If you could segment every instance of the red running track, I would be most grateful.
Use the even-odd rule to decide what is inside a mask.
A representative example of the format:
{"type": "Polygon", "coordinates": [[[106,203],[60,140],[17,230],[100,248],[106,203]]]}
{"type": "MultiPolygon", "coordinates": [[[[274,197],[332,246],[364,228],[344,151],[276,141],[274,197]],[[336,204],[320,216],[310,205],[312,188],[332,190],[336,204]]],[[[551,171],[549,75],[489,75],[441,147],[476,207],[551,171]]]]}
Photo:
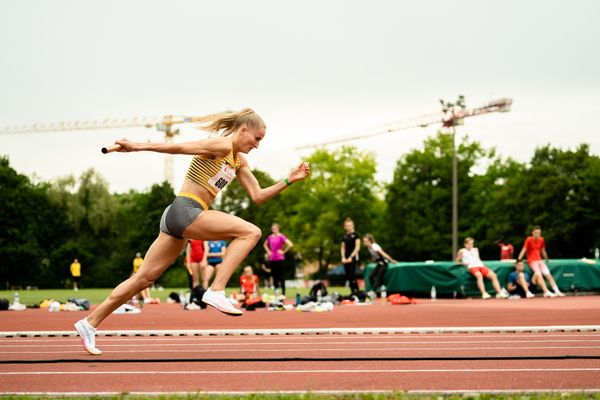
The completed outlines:
{"type": "MultiPolygon", "coordinates": [[[[280,312],[268,312],[263,309],[246,313],[241,317],[232,318],[210,309],[198,311],[182,311],[177,304],[146,305],[141,314],[133,315],[112,315],[103,322],[101,329],[111,330],[192,329],[237,329],[359,327],[419,327],[442,326],[504,326],[567,325],[594,325],[600,323],[600,295],[546,299],[542,298],[513,300],[440,300],[433,302],[421,299],[418,305],[393,306],[389,305],[357,306],[338,306],[331,312],[320,313],[280,312]]],[[[43,309],[33,309],[22,312],[0,312],[0,331],[73,330],[73,323],[84,316],[85,312],[72,312],[50,313],[43,309]]]]}
{"type": "MultiPolygon", "coordinates": [[[[44,338],[0,338],[0,393],[77,392],[81,393],[134,392],[219,392],[391,390],[438,391],[551,390],[600,390],[600,332],[574,332],[570,333],[528,333],[356,335],[211,337],[98,337],[98,345],[105,353],[99,357],[89,356],[81,350],[79,339],[74,337],[44,338]]],[[[240,318],[225,318],[212,310],[185,312],[173,305],[146,307],[142,314],[110,317],[102,327],[108,329],[175,329],[349,327],[573,325],[598,324],[599,297],[511,301],[450,301],[426,302],[413,306],[338,307],[331,313],[268,312],[260,310],[240,318]]],[[[0,313],[0,324],[3,330],[69,330],[71,325],[82,313],[48,313],[42,309],[18,313],[0,313]]]]}
{"type": "Polygon", "coordinates": [[[520,334],[421,334],[409,335],[250,337],[196,337],[156,338],[152,337],[100,338],[99,344],[105,353],[100,357],[87,356],[81,349],[78,338],[6,338],[0,340],[1,360],[55,360],[64,362],[24,364],[0,364],[0,388],[2,393],[33,392],[232,392],[350,390],[409,390],[428,391],[557,390],[600,389],[600,333],[524,333],[520,334]],[[540,359],[540,357],[588,356],[596,359],[540,359]],[[306,358],[302,361],[279,361],[275,358],[306,358]],[[375,361],[356,360],[364,357],[382,357],[375,361]],[[337,361],[316,361],[322,357],[337,358],[337,361]],[[243,361],[250,357],[257,361],[243,361]],[[523,360],[512,357],[530,357],[523,360]]]}

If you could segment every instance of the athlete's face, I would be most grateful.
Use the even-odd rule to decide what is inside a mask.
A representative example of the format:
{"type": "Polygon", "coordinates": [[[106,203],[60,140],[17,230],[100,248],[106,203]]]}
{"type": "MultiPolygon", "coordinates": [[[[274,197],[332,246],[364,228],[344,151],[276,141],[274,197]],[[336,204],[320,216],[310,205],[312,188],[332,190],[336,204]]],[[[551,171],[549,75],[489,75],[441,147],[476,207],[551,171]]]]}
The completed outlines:
{"type": "Polygon", "coordinates": [[[534,229],[532,232],[533,237],[537,239],[538,238],[541,236],[541,229],[534,229]]]}
{"type": "Polygon", "coordinates": [[[274,234],[278,234],[280,230],[279,231],[279,226],[275,224],[274,223],[271,227],[272,233],[274,234]]]}
{"type": "Polygon", "coordinates": [[[266,129],[263,127],[260,128],[243,126],[242,133],[240,137],[240,151],[247,154],[254,149],[257,149],[259,146],[266,133],[266,129]]]}
{"type": "Polygon", "coordinates": [[[365,238],[364,237],[363,242],[365,245],[365,246],[369,247],[373,244],[372,243],[368,238],[365,238]]]}
{"type": "Polygon", "coordinates": [[[252,268],[244,268],[244,274],[249,276],[253,275],[253,271],[252,268]]]}
{"type": "Polygon", "coordinates": [[[474,241],[472,240],[470,240],[465,242],[465,248],[469,250],[473,248],[474,244],[474,241]]]}

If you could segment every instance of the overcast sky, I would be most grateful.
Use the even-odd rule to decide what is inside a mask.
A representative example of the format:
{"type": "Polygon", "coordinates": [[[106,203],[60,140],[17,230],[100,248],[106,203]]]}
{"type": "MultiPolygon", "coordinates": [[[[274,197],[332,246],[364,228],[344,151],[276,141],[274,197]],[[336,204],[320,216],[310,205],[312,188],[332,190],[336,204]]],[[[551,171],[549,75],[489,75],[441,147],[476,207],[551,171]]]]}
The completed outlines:
{"type": "MultiPolygon", "coordinates": [[[[438,98],[452,100],[464,93],[468,106],[476,106],[499,96],[514,99],[512,112],[469,118],[459,132],[520,161],[528,161],[536,147],[547,143],[568,149],[587,142],[595,155],[600,153],[600,2],[592,0],[552,1],[374,1],[246,1],[0,0],[0,125],[173,114],[196,115],[251,106],[267,121],[267,136],[260,149],[250,156],[251,164],[280,179],[306,152],[293,151],[294,146],[401,119],[439,110],[438,98]]],[[[0,134],[0,154],[9,156],[12,166],[22,173],[48,179],[79,173],[92,166],[108,180],[112,191],[143,189],[163,180],[163,155],[150,153],[101,155],[99,148],[125,136],[135,141],[162,140],[161,134],[152,129],[138,128],[95,131],[0,134]]],[[[438,130],[434,127],[414,129],[354,143],[378,154],[380,180],[390,180],[396,160],[438,130]]],[[[178,155],[175,162],[175,186],[181,185],[190,157],[178,155]]],[[[184,127],[178,141],[200,138],[202,132],[184,127]]]]}

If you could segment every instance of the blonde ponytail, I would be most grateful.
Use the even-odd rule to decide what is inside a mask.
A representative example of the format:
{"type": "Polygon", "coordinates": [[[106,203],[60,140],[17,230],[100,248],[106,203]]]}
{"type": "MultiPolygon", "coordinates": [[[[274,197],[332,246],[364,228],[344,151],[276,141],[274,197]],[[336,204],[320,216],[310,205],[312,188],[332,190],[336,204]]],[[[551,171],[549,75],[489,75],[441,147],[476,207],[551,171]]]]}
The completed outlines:
{"type": "Polygon", "coordinates": [[[228,136],[235,132],[239,127],[245,124],[249,127],[256,128],[266,127],[264,122],[261,117],[250,108],[245,108],[239,111],[229,111],[212,114],[202,117],[193,118],[193,122],[197,122],[206,123],[206,125],[201,125],[199,129],[214,133],[221,132],[221,136],[228,136]]]}

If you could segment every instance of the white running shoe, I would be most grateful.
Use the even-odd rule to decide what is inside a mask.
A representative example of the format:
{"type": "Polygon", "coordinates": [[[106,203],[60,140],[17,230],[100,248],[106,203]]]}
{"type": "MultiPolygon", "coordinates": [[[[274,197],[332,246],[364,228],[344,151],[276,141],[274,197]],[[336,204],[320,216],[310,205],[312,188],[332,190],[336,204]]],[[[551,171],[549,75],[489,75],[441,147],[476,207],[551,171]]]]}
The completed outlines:
{"type": "Polygon", "coordinates": [[[554,291],[554,295],[557,297],[565,297],[565,294],[560,291],[561,290],[555,289],[554,291]]]}
{"type": "Polygon", "coordinates": [[[508,292],[505,288],[502,288],[500,292],[496,294],[496,298],[505,298],[503,299],[509,298],[510,294],[508,292]]]}
{"type": "Polygon", "coordinates": [[[95,347],[95,341],[96,329],[89,324],[88,320],[85,318],[76,323],[74,325],[81,339],[84,348],[89,354],[94,355],[99,355],[103,353],[95,347]]]}
{"type": "Polygon", "coordinates": [[[491,298],[491,295],[488,293],[486,292],[482,294],[482,299],[485,299],[483,300],[491,298]]]}
{"type": "Polygon", "coordinates": [[[528,291],[526,294],[526,297],[529,298],[535,298],[535,294],[531,293],[533,292],[528,291]]]}
{"type": "Polygon", "coordinates": [[[552,298],[557,296],[553,293],[549,291],[548,291],[544,293],[543,297],[552,298]]]}
{"type": "Polygon", "coordinates": [[[202,298],[203,302],[230,316],[239,316],[244,315],[242,311],[234,307],[226,296],[224,291],[214,291],[210,289],[207,289],[202,298]]]}

